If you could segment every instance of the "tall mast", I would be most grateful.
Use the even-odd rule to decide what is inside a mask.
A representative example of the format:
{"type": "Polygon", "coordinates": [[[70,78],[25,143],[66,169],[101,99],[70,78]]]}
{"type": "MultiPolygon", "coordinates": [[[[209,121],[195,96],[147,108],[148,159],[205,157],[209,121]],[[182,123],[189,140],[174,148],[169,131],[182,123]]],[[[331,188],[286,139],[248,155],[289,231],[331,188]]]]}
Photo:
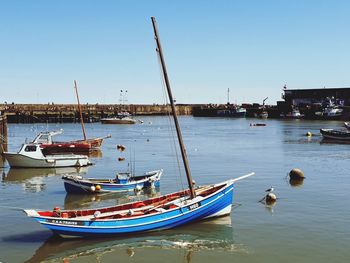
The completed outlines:
{"type": "Polygon", "coordinates": [[[184,166],[190,191],[191,197],[191,198],[195,198],[196,196],[190,171],[186,152],[184,144],[182,138],[181,130],[179,124],[177,116],[174,102],[171,90],[166,67],[162,51],[160,40],[158,35],[158,31],[156,22],[155,17],[151,17],[152,22],[155,36],[155,38],[157,45],[157,49],[160,59],[166,86],[168,95],[171,105],[173,116],[177,134],[178,140],[180,147],[184,166]]]}
{"type": "Polygon", "coordinates": [[[77,84],[75,80],[74,81],[74,86],[77,98],[78,106],[79,111],[80,115],[81,124],[84,138],[84,142],[85,141],[87,140],[86,135],[84,123],[83,118],[82,111],[81,107],[78,93],[77,84]]]}

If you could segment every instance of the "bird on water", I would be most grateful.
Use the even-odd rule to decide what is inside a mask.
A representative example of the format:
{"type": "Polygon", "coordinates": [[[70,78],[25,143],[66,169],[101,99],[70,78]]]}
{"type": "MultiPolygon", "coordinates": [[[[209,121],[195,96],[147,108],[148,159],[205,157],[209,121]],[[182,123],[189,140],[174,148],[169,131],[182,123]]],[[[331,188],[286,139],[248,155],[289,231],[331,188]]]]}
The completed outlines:
{"type": "Polygon", "coordinates": [[[268,188],[270,189],[265,190],[265,192],[269,192],[270,193],[274,191],[274,188],[272,187],[268,188]]]}

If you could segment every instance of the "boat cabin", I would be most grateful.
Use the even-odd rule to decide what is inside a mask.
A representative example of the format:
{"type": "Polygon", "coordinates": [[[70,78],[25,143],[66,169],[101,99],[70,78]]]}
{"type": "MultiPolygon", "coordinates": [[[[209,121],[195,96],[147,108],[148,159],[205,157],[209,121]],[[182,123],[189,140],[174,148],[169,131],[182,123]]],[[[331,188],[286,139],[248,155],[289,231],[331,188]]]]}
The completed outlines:
{"type": "Polygon", "coordinates": [[[52,138],[52,136],[58,135],[63,133],[63,131],[62,129],[58,131],[54,131],[48,132],[49,131],[42,132],[41,131],[33,141],[32,143],[43,144],[51,144],[53,143],[52,138]]]}
{"type": "Polygon", "coordinates": [[[43,158],[44,156],[44,155],[41,148],[39,144],[23,144],[21,148],[18,153],[19,154],[20,154],[34,158],[43,158]]]}

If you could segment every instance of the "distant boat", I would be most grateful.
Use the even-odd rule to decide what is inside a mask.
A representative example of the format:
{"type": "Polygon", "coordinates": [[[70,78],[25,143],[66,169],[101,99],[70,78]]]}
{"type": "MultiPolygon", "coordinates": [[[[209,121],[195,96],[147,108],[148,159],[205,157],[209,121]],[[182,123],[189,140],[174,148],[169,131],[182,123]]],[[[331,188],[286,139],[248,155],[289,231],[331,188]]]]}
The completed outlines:
{"type": "Polygon", "coordinates": [[[291,119],[299,119],[304,117],[304,115],[300,113],[301,112],[297,109],[293,109],[292,112],[290,112],[286,114],[281,114],[281,117],[291,119]]]}
{"type": "Polygon", "coordinates": [[[235,179],[228,180],[221,183],[199,187],[195,187],[190,171],[186,152],[177,116],[174,102],[166,69],[159,38],[155,18],[152,16],[152,21],[159,58],[162,67],[165,84],[170,102],[180,150],[188,184],[188,189],[161,196],[139,201],[109,207],[79,210],[61,210],[57,207],[50,211],[24,210],[28,217],[32,217],[41,224],[54,232],[64,237],[81,237],[116,236],[124,234],[135,234],[140,232],[162,230],[176,227],[204,219],[227,215],[231,214],[232,206],[234,185],[236,181],[252,176],[254,173],[248,174],[235,179]]]}
{"type": "Polygon", "coordinates": [[[40,132],[32,142],[34,144],[39,144],[42,150],[44,155],[50,154],[63,153],[88,153],[93,150],[99,148],[105,138],[110,138],[110,135],[104,137],[84,140],[66,141],[54,141],[52,137],[63,133],[63,129],[56,131],[50,131],[40,132]]]}
{"type": "Polygon", "coordinates": [[[95,193],[118,192],[122,192],[140,190],[147,188],[159,187],[160,183],[160,179],[163,171],[161,169],[156,171],[148,172],[142,175],[138,176],[134,176],[130,173],[118,173],[115,179],[84,178],[81,176],[71,175],[63,176],[64,185],[67,193],[95,193]]]}
{"type": "Polygon", "coordinates": [[[220,117],[240,117],[244,118],[246,115],[246,109],[236,106],[232,107],[230,107],[226,109],[218,109],[217,112],[217,116],[220,117]]]}
{"type": "Polygon", "coordinates": [[[338,107],[339,106],[329,106],[325,108],[320,112],[316,112],[315,115],[324,119],[331,120],[338,120],[342,118],[343,116],[343,109],[338,107]]]}
{"type": "Polygon", "coordinates": [[[267,119],[269,115],[268,116],[268,112],[264,110],[265,111],[262,111],[259,115],[258,113],[258,118],[267,119]]]}
{"type": "Polygon", "coordinates": [[[39,144],[23,144],[19,152],[15,153],[5,152],[3,154],[6,159],[11,167],[24,168],[45,168],[68,167],[77,167],[86,166],[91,164],[87,156],[83,155],[67,154],[44,155],[41,148],[39,144]]]}
{"type": "Polygon", "coordinates": [[[349,131],[345,131],[332,129],[320,129],[320,133],[321,133],[324,139],[340,140],[343,141],[350,141],[350,133],[349,131]]]}
{"type": "Polygon", "coordinates": [[[137,121],[135,119],[131,118],[131,114],[127,112],[124,111],[119,113],[115,117],[101,118],[101,120],[100,120],[102,124],[135,124],[137,121]]]}

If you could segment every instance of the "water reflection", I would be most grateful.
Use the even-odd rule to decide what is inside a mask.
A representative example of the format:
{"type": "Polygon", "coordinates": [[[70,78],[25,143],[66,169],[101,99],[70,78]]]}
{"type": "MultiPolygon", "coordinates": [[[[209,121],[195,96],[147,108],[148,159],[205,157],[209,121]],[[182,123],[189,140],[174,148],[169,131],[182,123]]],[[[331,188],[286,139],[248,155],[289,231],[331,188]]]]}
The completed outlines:
{"type": "Polygon", "coordinates": [[[290,178],[289,183],[292,187],[301,187],[303,185],[304,181],[304,179],[291,179],[290,178]]]}
{"type": "Polygon", "coordinates": [[[88,154],[89,157],[101,159],[103,156],[102,151],[98,149],[96,149],[92,151],[88,154]]]}
{"type": "Polygon", "coordinates": [[[25,191],[34,192],[39,192],[45,189],[45,185],[44,178],[52,176],[60,176],[68,174],[84,174],[88,172],[88,167],[66,167],[64,168],[29,168],[25,169],[11,168],[8,172],[3,174],[2,180],[6,183],[21,183],[25,191]]]}
{"type": "Polygon", "coordinates": [[[172,254],[178,262],[178,253],[173,254],[172,251],[183,250],[186,262],[191,262],[193,254],[205,250],[212,250],[216,253],[223,252],[233,252],[247,253],[246,249],[243,245],[234,243],[232,224],[230,215],[222,218],[213,219],[195,223],[178,228],[164,231],[144,234],[137,234],[137,237],[133,236],[126,236],[117,238],[83,239],[66,240],[55,236],[49,238],[44,243],[27,262],[40,262],[44,261],[57,262],[69,262],[73,260],[76,262],[111,262],[118,258],[118,261],[124,262],[133,257],[142,259],[146,256],[150,261],[166,257],[168,262],[171,261],[172,254]]]}
{"type": "Polygon", "coordinates": [[[320,142],[321,146],[323,144],[350,144],[350,141],[342,140],[333,139],[323,138],[320,142]]]}

